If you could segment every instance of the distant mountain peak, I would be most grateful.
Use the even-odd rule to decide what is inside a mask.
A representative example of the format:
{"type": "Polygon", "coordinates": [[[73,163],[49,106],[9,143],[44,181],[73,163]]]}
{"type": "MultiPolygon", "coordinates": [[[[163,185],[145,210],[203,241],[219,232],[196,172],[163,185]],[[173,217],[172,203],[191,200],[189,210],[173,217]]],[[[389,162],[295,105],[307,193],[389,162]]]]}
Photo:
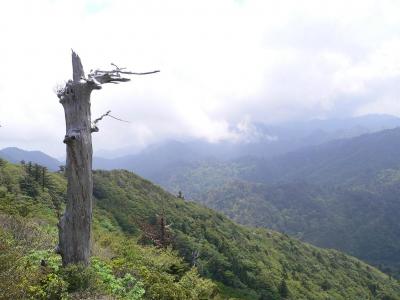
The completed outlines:
{"type": "Polygon", "coordinates": [[[27,162],[31,161],[31,162],[39,164],[46,167],[50,170],[54,171],[58,170],[59,166],[64,164],[64,163],[48,155],[43,152],[36,150],[27,150],[21,149],[17,147],[8,147],[0,150],[0,157],[6,160],[14,163],[18,163],[23,160],[27,162]]]}

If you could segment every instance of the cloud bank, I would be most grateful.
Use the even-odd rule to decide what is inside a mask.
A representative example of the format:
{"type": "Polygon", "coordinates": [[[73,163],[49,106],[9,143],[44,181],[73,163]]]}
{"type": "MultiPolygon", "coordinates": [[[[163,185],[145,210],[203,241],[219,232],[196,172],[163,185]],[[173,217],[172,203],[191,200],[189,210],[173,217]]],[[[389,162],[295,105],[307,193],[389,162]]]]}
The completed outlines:
{"type": "Polygon", "coordinates": [[[86,71],[99,67],[107,68],[112,61],[136,71],[160,69],[161,73],[149,76],[132,78],[132,82],[116,86],[112,85],[92,94],[92,110],[94,118],[110,109],[114,115],[131,122],[127,124],[107,119],[100,124],[100,132],[94,135],[94,149],[139,148],[162,139],[193,137],[216,141],[223,139],[239,139],[237,133],[243,131],[248,136],[249,122],[267,122],[384,113],[400,115],[398,84],[400,75],[400,3],[396,1],[244,1],[221,1],[103,0],[49,0],[25,1],[2,1],[0,9],[0,29],[2,40],[0,50],[0,123],[0,147],[19,146],[28,149],[39,149],[58,156],[63,154],[64,116],[53,90],[56,85],[71,77],[70,47],[79,53],[86,71]]]}

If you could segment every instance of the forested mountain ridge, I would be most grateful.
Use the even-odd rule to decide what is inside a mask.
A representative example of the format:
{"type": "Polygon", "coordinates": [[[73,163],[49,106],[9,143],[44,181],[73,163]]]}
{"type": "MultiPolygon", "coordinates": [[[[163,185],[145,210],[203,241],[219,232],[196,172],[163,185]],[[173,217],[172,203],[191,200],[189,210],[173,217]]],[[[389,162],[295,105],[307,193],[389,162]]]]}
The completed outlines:
{"type": "Polygon", "coordinates": [[[335,141],[286,154],[269,160],[252,157],[244,158],[228,162],[205,161],[196,163],[187,163],[173,169],[171,174],[164,174],[157,179],[159,184],[176,193],[181,190],[188,199],[193,199],[221,212],[240,223],[255,226],[273,228],[319,246],[334,248],[349,253],[369,262],[392,274],[399,276],[400,242],[400,227],[396,221],[400,216],[399,186],[400,158],[398,151],[400,147],[400,128],[396,128],[353,138],[335,141]]]}
{"type": "Polygon", "coordinates": [[[270,230],[249,228],[238,225],[221,215],[199,205],[179,199],[135,175],[126,171],[95,171],[94,176],[95,211],[94,268],[87,286],[93,291],[82,290],[82,278],[57,272],[57,259],[50,249],[55,243],[56,203],[62,201],[65,190],[65,180],[61,174],[47,174],[48,180],[38,182],[31,178],[24,167],[16,166],[2,161],[0,165],[0,205],[2,226],[0,230],[1,241],[7,241],[0,264],[1,290],[17,293],[41,295],[52,292],[67,295],[91,293],[111,294],[118,298],[139,299],[138,295],[147,299],[285,299],[369,299],[399,299],[400,285],[397,281],[356,259],[332,250],[323,250],[270,230]],[[138,245],[136,241],[142,242],[147,227],[157,225],[160,214],[170,226],[171,244],[166,250],[156,248],[147,242],[148,246],[138,245]],[[102,279],[105,272],[120,289],[113,289],[102,279]],[[35,228],[36,233],[28,244],[28,236],[22,235],[28,228],[35,228]],[[13,277],[9,276],[10,268],[14,268],[13,277]],[[130,285],[124,285],[124,281],[135,282],[130,285]],[[190,268],[195,259],[196,269],[190,268]],[[14,248],[15,243],[23,247],[14,248]],[[176,252],[168,250],[172,246],[176,252]],[[94,276],[97,286],[92,282],[94,276]]]}
{"type": "Polygon", "coordinates": [[[377,187],[374,191],[373,187],[355,187],[351,189],[314,186],[303,182],[271,185],[255,184],[242,181],[233,181],[204,193],[200,202],[213,209],[223,212],[232,219],[240,223],[260,227],[265,227],[287,233],[300,239],[322,247],[338,249],[367,261],[394,275],[399,277],[399,264],[400,242],[399,238],[400,228],[398,223],[400,204],[398,198],[400,182],[396,181],[389,185],[377,187]]]}
{"type": "Polygon", "coordinates": [[[241,178],[249,181],[269,183],[274,182],[290,182],[296,180],[301,180],[316,184],[334,185],[357,184],[364,184],[375,177],[377,173],[386,169],[395,169],[400,167],[400,159],[398,155],[398,150],[400,147],[400,128],[395,128],[369,134],[362,135],[358,137],[333,141],[317,146],[307,148],[268,160],[253,159],[247,159],[238,160],[237,163],[251,164],[252,168],[247,168],[248,172],[241,172],[241,178]]]}
{"type": "MultiPolygon", "coordinates": [[[[352,138],[334,141],[300,150],[277,157],[272,160],[250,157],[227,161],[211,159],[200,161],[190,161],[193,153],[179,143],[171,144],[168,152],[158,161],[165,170],[160,173],[158,168],[147,170],[154,181],[176,194],[180,189],[187,199],[198,201],[225,214],[239,223],[278,230],[319,246],[334,248],[349,253],[369,262],[391,274],[399,276],[400,229],[397,221],[399,217],[398,184],[398,171],[400,167],[400,160],[397,153],[400,148],[400,129],[396,128],[352,138]],[[170,152],[177,152],[186,162],[169,161],[170,152]],[[161,164],[168,160],[172,165],[161,164]]],[[[155,148],[149,153],[148,161],[152,161],[159,149],[155,148]]],[[[147,162],[143,160],[141,168],[146,169],[147,162]]]]}
{"type": "Polygon", "coordinates": [[[30,162],[39,164],[46,167],[50,170],[54,171],[58,170],[59,166],[64,164],[56,159],[40,151],[29,151],[25,150],[15,147],[9,147],[0,150],[0,158],[2,158],[13,163],[19,163],[24,160],[27,162],[30,161],[30,162]]]}
{"type": "Polygon", "coordinates": [[[347,139],[337,140],[315,146],[309,147],[282,155],[270,159],[248,156],[229,161],[206,160],[189,163],[183,163],[173,168],[171,173],[161,172],[152,179],[168,188],[178,185],[188,193],[191,193],[192,186],[196,186],[196,180],[206,182],[210,175],[212,179],[207,185],[219,186],[220,181],[226,181],[237,179],[251,182],[268,184],[300,181],[314,184],[335,186],[354,185],[364,185],[375,180],[378,173],[387,169],[395,169],[400,168],[400,157],[397,152],[400,147],[400,127],[347,139]]]}

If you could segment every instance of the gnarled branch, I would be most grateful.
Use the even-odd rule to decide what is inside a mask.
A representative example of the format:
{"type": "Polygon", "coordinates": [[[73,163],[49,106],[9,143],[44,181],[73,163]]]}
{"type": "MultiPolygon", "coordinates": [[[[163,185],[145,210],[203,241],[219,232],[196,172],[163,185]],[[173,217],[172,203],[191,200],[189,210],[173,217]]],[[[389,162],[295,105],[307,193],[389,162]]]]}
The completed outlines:
{"type": "Polygon", "coordinates": [[[132,75],[146,75],[161,72],[158,70],[147,72],[137,72],[125,71],[126,68],[120,68],[116,65],[113,63],[110,64],[115,67],[115,69],[108,71],[100,70],[98,69],[93,71],[93,69],[88,75],[88,81],[93,81],[93,82],[98,84],[109,83],[114,83],[130,81],[130,79],[125,77],[121,77],[121,74],[132,75]]]}
{"type": "Polygon", "coordinates": [[[97,123],[103,119],[105,117],[110,117],[116,120],[123,122],[130,123],[130,122],[116,117],[111,115],[111,109],[104,114],[100,116],[101,117],[95,119],[92,123],[91,132],[98,132],[99,130],[98,126],[97,128],[97,123]]]}

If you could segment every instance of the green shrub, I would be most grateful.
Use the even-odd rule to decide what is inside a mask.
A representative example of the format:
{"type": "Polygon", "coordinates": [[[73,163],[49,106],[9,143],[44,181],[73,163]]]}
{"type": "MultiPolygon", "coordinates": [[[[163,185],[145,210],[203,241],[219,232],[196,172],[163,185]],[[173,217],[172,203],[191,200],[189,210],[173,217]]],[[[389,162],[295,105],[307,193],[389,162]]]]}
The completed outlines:
{"type": "Polygon", "coordinates": [[[123,277],[118,278],[114,275],[110,266],[96,258],[93,258],[91,262],[91,269],[95,272],[103,287],[106,292],[121,299],[125,299],[134,300],[141,299],[145,291],[142,283],[134,278],[130,273],[126,273],[123,277]]]}
{"type": "Polygon", "coordinates": [[[30,286],[28,287],[30,298],[32,299],[55,300],[64,299],[68,299],[68,293],[67,291],[68,287],[68,283],[63,278],[58,275],[54,273],[49,273],[40,280],[38,284],[30,286]]]}
{"type": "Polygon", "coordinates": [[[87,291],[90,292],[97,290],[97,285],[96,274],[92,268],[85,266],[81,264],[72,264],[67,266],[60,269],[60,273],[62,277],[68,284],[68,292],[72,293],[75,292],[87,291]]]}

